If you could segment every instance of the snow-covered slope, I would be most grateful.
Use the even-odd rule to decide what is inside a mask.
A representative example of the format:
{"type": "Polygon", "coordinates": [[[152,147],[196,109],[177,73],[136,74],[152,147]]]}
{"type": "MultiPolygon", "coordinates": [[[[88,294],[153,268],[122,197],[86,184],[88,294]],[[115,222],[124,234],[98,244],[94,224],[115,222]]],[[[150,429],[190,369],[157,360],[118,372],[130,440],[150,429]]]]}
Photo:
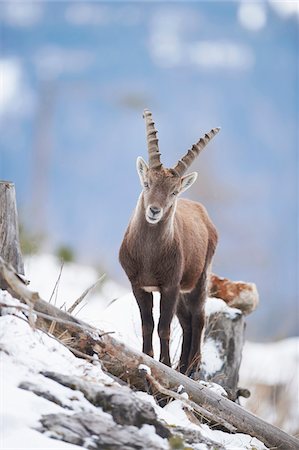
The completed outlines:
{"type": "MultiPolygon", "coordinates": [[[[102,372],[99,362],[92,364],[76,357],[58,341],[45,333],[31,328],[24,315],[14,308],[20,303],[11,297],[6,291],[0,291],[0,303],[12,305],[8,308],[2,308],[2,314],[0,318],[0,343],[2,390],[1,414],[2,432],[2,448],[6,450],[10,449],[27,450],[37,449],[42,450],[56,449],[97,448],[94,442],[95,437],[89,437],[82,446],[70,445],[59,440],[59,435],[41,433],[41,418],[45,415],[62,413],[72,415],[80,413],[88,414],[93,413],[97,416],[107,420],[107,415],[102,409],[91,404],[80,391],[75,391],[59,384],[45,376],[44,372],[50,371],[68,375],[77,376],[84,380],[94,383],[98,386],[115,385],[115,381],[102,372]],[[35,393],[27,390],[29,384],[34,386],[35,393]],[[37,391],[42,392],[42,396],[38,395],[37,391]]],[[[162,409],[156,405],[153,398],[147,394],[139,393],[140,399],[151,404],[154,408],[158,417],[170,425],[182,426],[191,430],[198,430],[203,436],[221,444],[228,450],[255,449],[262,450],[266,447],[258,440],[249,436],[238,433],[234,435],[210,429],[207,425],[196,425],[190,421],[180,401],[174,401],[162,409]]],[[[145,425],[136,431],[138,436],[147,443],[144,448],[162,449],[168,450],[169,446],[167,441],[156,434],[153,427],[145,425]]],[[[208,448],[204,443],[189,447],[195,450],[204,450],[208,448]]]]}
{"type": "MultiPolygon", "coordinates": [[[[15,316],[7,314],[0,317],[1,394],[1,449],[8,449],[74,449],[78,447],[51,439],[45,435],[38,432],[39,421],[42,415],[59,412],[63,409],[57,404],[18,387],[23,382],[30,382],[36,384],[58,398],[63,405],[67,405],[73,411],[88,411],[93,410],[82,394],[78,393],[74,394],[70,389],[64,389],[52,381],[42,376],[39,372],[49,370],[91,378],[100,383],[111,381],[102,371],[100,366],[95,366],[77,358],[67,349],[54,339],[42,332],[32,330],[24,315],[11,308],[10,311],[1,310],[3,315],[6,311],[17,315],[15,316]]],[[[6,304],[18,304],[17,300],[12,299],[8,293],[0,290],[0,301],[6,304]]]]}
{"type": "MultiPolygon", "coordinates": [[[[242,402],[248,409],[272,423],[293,434],[298,433],[299,414],[298,403],[299,389],[298,385],[299,375],[299,338],[293,338],[279,342],[266,344],[246,342],[243,351],[243,358],[240,371],[240,386],[249,388],[252,394],[250,399],[242,402]]],[[[140,317],[137,304],[132,293],[128,292],[120,286],[110,280],[106,280],[94,291],[89,294],[84,307],[76,314],[82,319],[106,331],[114,331],[119,339],[140,350],[142,341],[140,317]]],[[[94,268],[71,263],[63,266],[58,288],[58,292],[53,295],[52,303],[56,300],[56,304],[60,306],[65,303],[69,306],[79,297],[84,290],[98,279],[99,275],[94,268]]],[[[30,288],[39,291],[43,299],[49,299],[60,272],[60,264],[57,258],[51,255],[35,255],[25,260],[25,270],[27,278],[31,280],[30,288]]],[[[178,360],[181,346],[181,329],[176,317],[172,322],[171,345],[171,356],[174,363],[178,360]]],[[[221,364],[217,349],[206,340],[203,350],[203,361],[213,367],[221,364]]],[[[209,299],[206,305],[206,313],[211,314],[215,309],[227,308],[226,304],[218,299],[209,299]]],[[[154,314],[156,325],[159,317],[159,295],[154,293],[154,314]]],[[[155,329],[154,338],[155,357],[159,357],[159,340],[155,329]]]]}
{"type": "MultiPolygon", "coordinates": [[[[99,365],[95,366],[74,356],[62,345],[52,338],[39,331],[33,331],[22,314],[13,310],[18,317],[7,315],[0,316],[0,339],[2,388],[1,419],[4,426],[3,449],[27,449],[78,448],[73,445],[58,442],[35,430],[42,415],[59,411],[62,407],[30,392],[22,390],[18,387],[21,382],[30,381],[42,385],[50,391],[57,389],[49,379],[45,381],[40,372],[46,370],[69,373],[93,380],[97,383],[113,382],[102,371],[99,365]]],[[[270,345],[246,343],[241,370],[241,386],[251,388],[253,395],[251,400],[247,401],[246,406],[267,420],[275,422],[280,418],[278,425],[285,428],[289,432],[294,432],[299,422],[296,393],[298,389],[298,340],[294,339],[270,345]],[[282,409],[278,397],[288,399],[282,409]],[[275,401],[270,400],[275,392],[275,401]],[[286,413],[281,417],[283,409],[286,413]]],[[[74,311],[80,318],[106,331],[115,331],[118,338],[136,348],[141,349],[141,330],[139,312],[135,299],[131,293],[125,294],[125,289],[108,280],[88,295],[83,308],[74,311]]],[[[52,302],[58,306],[69,307],[84,291],[100,277],[95,269],[71,263],[64,265],[57,288],[52,297],[52,302]]],[[[26,259],[25,273],[31,283],[30,288],[38,291],[44,299],[49,300],[60,272],[60,262],[52,255],[41,255],[26,259]]],[[[225,434],[201,425],[201,432],[212,439],[222,443],[228,449],[263,449],[264,445],[249,436],[225,434]]],[[[163,409],[155,406],[158,416],[172,424],[194,427],[186,415],[180,402],[174,401],[163,409]]],[[[72,393],[59,387],[60,392],[55,392],[63,405],[69,405],[69,414],[79,411],[95,410],[80,393],[73,398],[72,393]]],[[[180,346],[181,332],[178,320],[173,321],[171,353],[174,360],[178,359],[180,346]]],[[[217,349],[211,348],[206,344],[203,349],[203,360],[214,365],[218,363],[217,349]]],[[[216,308],[227,308],[223,301],[210,299],[207,304],[207,313],[211,313],[216,308]]],[[[15,302],[7,293],[0,291],[1,300],[6,303],[15,302]]],[[[154,302],[156,320],[159,313],[159,298],[156,294],[154,302]]],[[[158,358],[159,346],[157,333],[154,334],[155,352],[158,358]]],[[[153,404],[153,398],[146,397],[153,404]]]]}

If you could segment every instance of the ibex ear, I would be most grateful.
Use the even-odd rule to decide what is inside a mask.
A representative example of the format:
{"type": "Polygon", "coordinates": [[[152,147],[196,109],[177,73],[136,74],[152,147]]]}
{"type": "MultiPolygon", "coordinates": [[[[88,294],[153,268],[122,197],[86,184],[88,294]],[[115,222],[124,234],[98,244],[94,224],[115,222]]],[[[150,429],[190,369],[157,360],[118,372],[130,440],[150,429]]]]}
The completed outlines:
{"type": "Polygon", "coordinates": [[[139,156],[137,159],[136,164],[137,171],[142,185],[143,187],[145,181],[148,170],[149,169],[148,166],[142,157],[139,156]]]}
{"type": "Polygon", "coordinates": [[[181,188],[180,193],[184,192],[185,191],[192,186],[192,184],[196,181],[198,174],[197,172],[193,172],[181,178],[181,188]]]}

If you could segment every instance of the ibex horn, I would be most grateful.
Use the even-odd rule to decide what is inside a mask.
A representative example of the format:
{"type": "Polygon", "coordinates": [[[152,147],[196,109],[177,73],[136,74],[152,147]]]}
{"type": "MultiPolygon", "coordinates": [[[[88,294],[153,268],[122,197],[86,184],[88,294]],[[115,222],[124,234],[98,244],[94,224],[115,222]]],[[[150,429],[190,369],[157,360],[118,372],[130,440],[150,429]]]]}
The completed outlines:
{"type": "Polygon", "coordinates": [[[152,118],[152,114],[149,110],[145,109],[143,115],[144,120],[145,118],[146,125],[146,129],[147,141],[149,157],[149,168],[158,169],[162,168],[162,164],[160,160],[160,154],[159,150],[157,134],[157,130],[155,129],[155,125],[152,118]]]}
{"type": "Polygon", "coordinates": [[[193,145],[191,149],[189,149],[185,156],[181,158],[173,169],[177,174],[177,175],[182,176],[195,159],[203,149],[210,141],[220,130],[220,128],[216,127],[218,128],[213,128],[210,132],[206,133],[197,143],[193,145]]]}

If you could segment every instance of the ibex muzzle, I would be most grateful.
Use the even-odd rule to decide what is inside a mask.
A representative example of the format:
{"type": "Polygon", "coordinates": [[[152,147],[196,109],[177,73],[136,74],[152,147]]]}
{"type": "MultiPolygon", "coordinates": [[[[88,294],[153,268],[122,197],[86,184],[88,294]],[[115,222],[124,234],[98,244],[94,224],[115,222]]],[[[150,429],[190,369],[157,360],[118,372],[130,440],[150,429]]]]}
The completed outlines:
{"type": "Polygon", "coordinates": [[[173,168],[164,168],[161,162],[156,129],[150,111],[144,110],[149,158],[148,164],[139,156],[137,160],[137,167],[142,189],[137,205],[124,237],[119,253],[120,261],[130,281],[141,315],[143,339],[143,351],[153,357],[152,337],[154,325],[152,312],[154,291],[161,292],[160,315],[158,330],[161,345],[160,360],[170,366],[169,345],[171,319],[176,312],[183,330],[183,341],[179,367],[182,373],[196,372],[199,368],[201,356],[201,337],[204,324],[204,309],[207,287],[207,275],[217,243],[217,232],[205,209],[201,204],[185,199],[178,199],[179,194],[190,188],[197,178],[197,173],[184,174],[195,158],[206,145],[218,132],[220,128],[214,128],[196,143],[173,168]]]}

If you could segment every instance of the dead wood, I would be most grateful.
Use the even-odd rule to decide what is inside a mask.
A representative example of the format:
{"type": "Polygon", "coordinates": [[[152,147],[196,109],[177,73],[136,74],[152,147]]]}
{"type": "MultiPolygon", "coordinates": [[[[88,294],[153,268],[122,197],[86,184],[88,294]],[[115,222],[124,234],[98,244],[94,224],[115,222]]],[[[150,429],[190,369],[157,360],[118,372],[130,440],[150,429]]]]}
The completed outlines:
{"type": "MultiPolygon", "coordinates": [[[[24,266],[20,246],[19,237],[18,218],[15,188],[14,184],[8,181],[0,181],[0,255],[7,263],[11,265],[18,274],[24,275],[24,266]]],[[[6,283],[4,279],[2,279],[0,274],[0,289],[6,289],[6,283]]]]}
{"type": "Polygon", "coordinates": [[[166,396],[180,401],[186,406],[197,413],[206,420],[208,420],[208,416],[210,416],[209,421],[210,423],[215,424],[215,421],[217,421],[217,425],[221,425],[229,431],[231,432],[235,432],[238,430],[233,426],[227,422],[220,416],[216,417],[214,414],[210,414],[209,411],[204,409],[199,405],[193,401],[190,400],[183,395],[166,388],[159,383],[151,374],[145,373],[145,377],[155,389],[162,394],[166,396]]]}
{"type": "Polygon", "coordinates": [[[214,382],[222,386],[227,393],[229,398],[234,401],[244,392],[238,388],[239,378],[239,370],[241,362],[244,339],[245,324],[244,315],[238,310],[234,310],[230,308],[225,309],[213,312],[206,318],[205,341],[212,341],[214,346],[218,351],[222,363],[221,367],[208,367],[208,361],[203,361],[200,374],[202,379],[214,382]]]}
{"type": "Polygon", "coordinates": [[[15,187],[13,183],[6,181],[0,181],[0,256],[14,268],[18,274],[24,274],[24,268],[19,239],[18,221],[16,201],[15,187]]]}

